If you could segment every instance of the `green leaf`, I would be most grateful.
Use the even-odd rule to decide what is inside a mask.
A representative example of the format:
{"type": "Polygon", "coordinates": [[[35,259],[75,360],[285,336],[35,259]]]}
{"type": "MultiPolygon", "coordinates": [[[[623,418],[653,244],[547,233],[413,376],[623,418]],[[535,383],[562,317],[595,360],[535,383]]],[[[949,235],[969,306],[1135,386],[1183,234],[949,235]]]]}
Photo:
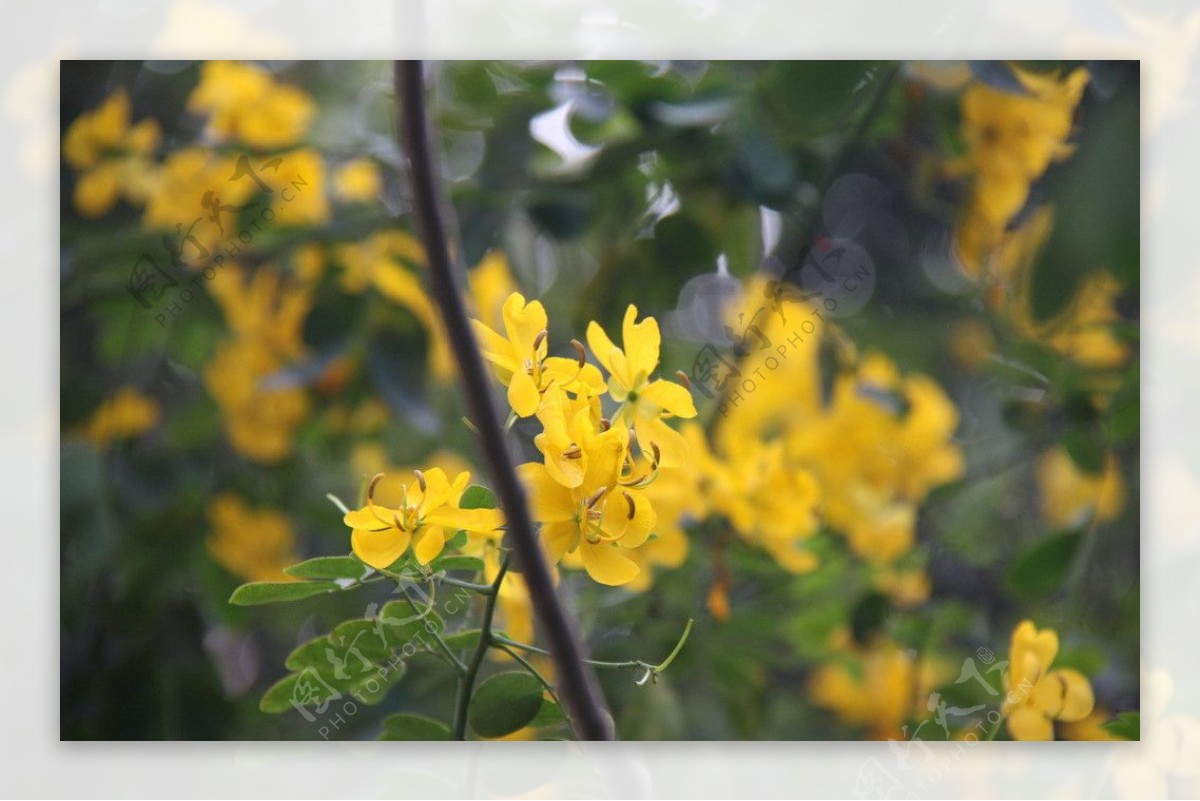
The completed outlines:
{"type": "Polygon", "coordinates": [[[293,601],[342,589],[336,582],[257,582],[245,584],[237,588],[228,601],[233,605],[246,606],[293,601]]]}
{"type": "Polygon", "coordinates": [[[451,571],[455,570],[464,571],[475,573],[484,570],[484,564],[482,560],[476,557],[459,555],[451,555],[437,559],[432,562],[431,567],[434,571],[451,571]]]}
{"type": "MultiPolygon", "coordinates": [[[[460,549],[467,544],[468,536],[466,530],[458,530],[454,535],[445,542],[442,552],[447,554],[460,549]]],[[[436,558],[430,567],[434,567],[437,563],[436,558]]]]}
{"type": "Polygon", "coordinates": [[[1132,711],[1120,712],[1114,719],[1101,724],[1101,728],[1113,735],[1131,741],[1140,741],[1140,713],[1132,711]]]}
{"type": "Polygon", "coordinates": [[[458,632],[444,637],[444,641],[448,647],[458,649],[472,649],[477,647],[481,633],[480,629],[471,629],[458,632]]]}
{"type": "Polygon", "coordinates": [[[335,557],[317,557],[298,564],[284,568],[284,572],[292,576],[308,579],[352,579],[359,582],[370,573],[371,569],[353,557],[347,556],[337,556],[335,557]]]}
{"type": "Polygon", "coordinates": [[[300,674],[291,673],[278,681],[266,691],[260,701],[259,707],[262,712],[269,714],[278,714],[293,708],[291,700],[295,695],[295,688],[300,674]]]}
{"type": "Polygon", "coordinates": [[[431,640],[428,633],[431,629],[440,632],[445,630],[445,622],[436,611],[431,611],[422,617],[415,619],[416,615],[407,601],[389,601],[380,611],[378,621],[390,648],[397,648],[410,643],[419,648],[423,640],[427,646],[431,640]]]}
{"type": "Polygon", "coordinates": [[[450,731],[448,727],[439,721],[424,716],[406,713],[399,713],[388,716],[383,722],[385,730],[379,739],[387,741],[445,741],[450,739],[450,731]]]}
{"type": "Polygon", "coordinates": [[[367,705],[375,705],[381,703],[386,697],[391,688],[401,680],[407,671],[405,663],[399,660],[393,663],[389,661],[381,664],[369,672],[365,673],[352,683],[350,690],[355,699],[367,705]]]}
{"type": "Polygon", "coordinates": [[[468,717],[472,729],[482,738],[495,738],[505,736],[530,724],[537,716],[543,704],[542,687],[539,681],[526,672],[508,672],[495,675],[480,684],[470,702],[468,717]]]}
{"type": "Polygon", "coordinates": [[[493,492],[488,488],[478,485],[471,485],[464,492],[459,503],[459,507],[463,509],[493,509],[497,508],[497,499],[493,492]]]}
{"type": "Polygon", "coordinates": [[[1105,448],[1099,436],[1081,427],[1076,427],[1067,431],[1062,440],[1065,449],[1079,469],[1086,473],[1098,475],[1103,472],[1105,460],[1105,448]]]}
{"type": "Polygon", "coordinates": [[[329,701],[337,700],[343,696],[342,691],[330,685],[323,677],[311,670],[289,674],[278,681],[264,693],[259,705],[261,711],[268,714],[279,714],[294,708],[305,706],[319,706],[329,701]]]}
{"type": "Polygon", "coordinates": [[[1011,594],[1037,596],[1048,595],[1063,585],[1067,577],[1071,563],[1081,543],[1082,535],[1076,530],[1050,536],[1029,548],[1017,558],[1007,576],[1007,586],[1011,594]]]}
{"type": "Polygon", "coordinates": [[[890,611],[890,605],[888,599],[880,593],[872,592],[861,599],[855,606],[851,614],[851,632],[856,643],[863,644],[882,627],[890,611]]]}
{"type": "Polygon", "coordinates": [[[556,703],[548,699],[544,699],[543,704],[538,713],[529,725],[538,728],[558,725],[566,721],[566,717],[560,706],[556,703]]]}

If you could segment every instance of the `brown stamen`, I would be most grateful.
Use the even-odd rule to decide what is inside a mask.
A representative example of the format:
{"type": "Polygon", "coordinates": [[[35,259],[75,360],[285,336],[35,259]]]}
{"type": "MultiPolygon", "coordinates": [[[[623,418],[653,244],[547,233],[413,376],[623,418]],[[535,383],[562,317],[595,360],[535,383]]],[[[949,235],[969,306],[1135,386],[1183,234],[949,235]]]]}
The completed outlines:
{"type": "Polygon", "coordinates": [[[414,470],[418,485],[423,493],[427,491],[427,487],[424,475],[421,470],[414,470]]]}
{"type": "Polygon", "coordinates": [[[636,505],[632,496],[627,492],[623,491],[622,493],[629,507],[628,516],[628,520],[633,520],[636,514],[636,505]]]}
{"type": "Polygon", "coordinates": [[[686,373],[681,370],[677,370],[676,375],[680,382],[686,389],[691,390],[691,384],[690,379],[686,373]]]}
{"type": "Polygon", "coordinates": [[[575,339],[571,339],[571,344],[577,352],[577,361],[581,369],[586,365],[586,352],[582,343],[575,339]]]}

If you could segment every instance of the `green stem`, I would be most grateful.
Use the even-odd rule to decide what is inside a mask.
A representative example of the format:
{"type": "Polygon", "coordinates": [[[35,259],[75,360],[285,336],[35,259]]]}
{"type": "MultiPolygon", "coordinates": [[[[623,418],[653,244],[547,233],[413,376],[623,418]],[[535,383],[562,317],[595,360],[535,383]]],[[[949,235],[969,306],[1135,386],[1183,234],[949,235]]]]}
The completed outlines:
{"type": "MultiPolygon", "coordinates": [[[[431,634],[442,651],[460,676],[464,675],[466,671],[466,667],[448,646],[438,631],[433,627],[426,626],[426,630],[431,634]]],[[[409,593],[407,588],[401,587],[401,592],[405,599],[416,614],[420,615],[419,608],[409,593]]]]}
{"type": "MultiPolygon", "coordinates": [[[[671,653],[661,662],[657,664],[653,664],[640,660],[631,660],[618,662],[586,659],[586,663],[594,667],[610,669],[617,669],[640,668],[648,671],[650,675],[656,676],[664,671],[671,665],[678,655],[689,637],[694,625],[694,619],[689,619],[681,636],[671,653]]],[[[492,634],[490,640],[499,645],[515,648],[542,655],[549,656],[551,652],[533,645],[519,642],[498,634],[492,634]]]]}
{"type": "Polygon", "coordinates": [[[493,641],[492,645],[510,656],[521,665],[542,684],[543,688],[550,693],[553,698],[555,703],[562,707],[556,691],[553,685],[546,679],[541,674],[533,665],[515,650],[505,644],[493,641]]]}
{"type": "Polygon", "coordinates": [[[436,580],[440,582],[474,591],[484,595],[490,595],[493,591],[492,585],[488,585],[473,583],[457,579],[446,575],[436,580]]]}
{"type": "Polygon", "coordinates": [[[491,628],[500,588],[509,566],[509,556],[507,553],[501,561],[497,575],[491,586],[492,592],[486,596],[486,602],[480,629],[479,642],[460,680],[455,709],[452,740],[466,740],[467,717],[468,709],[475,682],[488,648],[494,637],[491,628]]]}

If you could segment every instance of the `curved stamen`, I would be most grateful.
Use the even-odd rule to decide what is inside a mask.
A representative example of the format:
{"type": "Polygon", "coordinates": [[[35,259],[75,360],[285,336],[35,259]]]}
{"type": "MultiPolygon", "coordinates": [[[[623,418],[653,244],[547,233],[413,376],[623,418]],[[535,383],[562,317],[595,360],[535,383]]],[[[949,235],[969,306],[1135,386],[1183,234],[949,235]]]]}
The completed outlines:
{"type": "Polygon", "coordinates": [[[375,489],[380,480],[384,479],[384,473],[379,473],[372,478],[367,487],[366,496],[367,507],[371,514],[381,523],[386,527],[390,527],[392,523],[385,519],[377,512],[373,499],[375,489]]]}

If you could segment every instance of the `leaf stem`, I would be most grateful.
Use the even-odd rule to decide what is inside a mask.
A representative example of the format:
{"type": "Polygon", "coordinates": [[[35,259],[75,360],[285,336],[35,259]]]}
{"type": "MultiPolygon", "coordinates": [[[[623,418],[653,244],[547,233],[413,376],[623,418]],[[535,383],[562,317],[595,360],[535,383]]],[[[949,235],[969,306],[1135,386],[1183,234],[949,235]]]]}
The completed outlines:
{"type": "MultiPolygon", "coordinates": [[[[465,675],[467,668],[448,646],[435,626],[431,627],[427,625],[425,628],[431,634],[442,651],[460,676],[465,675]]],[[[420,614],[417,604],[412,598],[407,588],[401,587],[401,592],[408,603],[415,613],[420,614]]]]}

